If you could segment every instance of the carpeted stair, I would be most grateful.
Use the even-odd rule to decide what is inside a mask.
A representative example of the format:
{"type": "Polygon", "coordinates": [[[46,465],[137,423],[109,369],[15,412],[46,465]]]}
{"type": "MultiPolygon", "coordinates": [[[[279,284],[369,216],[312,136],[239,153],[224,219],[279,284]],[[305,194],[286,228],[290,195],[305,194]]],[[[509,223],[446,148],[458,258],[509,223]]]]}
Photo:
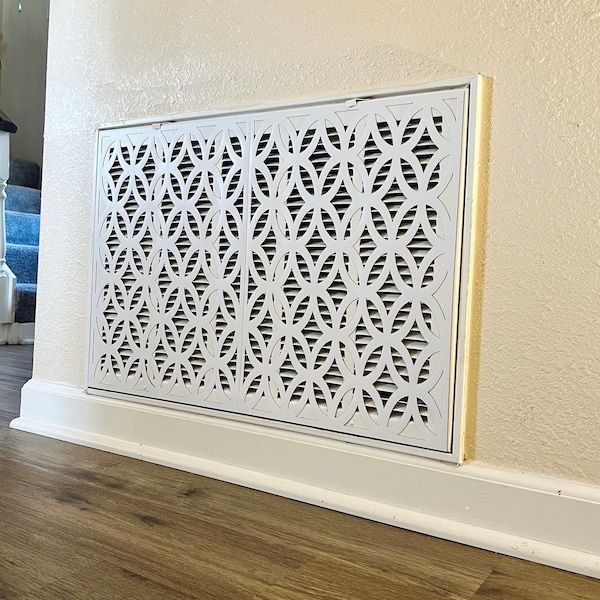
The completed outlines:
{"type": "Polygon", "coordinates": [[[6,191],[6,229],[7,243],[6,260],[17,280],[17,293],[16,322],[25,323],[34,321],[37,284],[37,271],[39,247],[40,207],[40,167],[32,162],[11,160],[10,175],[6,191]]]}
{"type": "Polygon", "coordinates": [[[18,160],[10,160],[10,175],[9,184],[21,186],[40,190],[41,185],[41,171],[38,164],[30,161],[18,160]]]}

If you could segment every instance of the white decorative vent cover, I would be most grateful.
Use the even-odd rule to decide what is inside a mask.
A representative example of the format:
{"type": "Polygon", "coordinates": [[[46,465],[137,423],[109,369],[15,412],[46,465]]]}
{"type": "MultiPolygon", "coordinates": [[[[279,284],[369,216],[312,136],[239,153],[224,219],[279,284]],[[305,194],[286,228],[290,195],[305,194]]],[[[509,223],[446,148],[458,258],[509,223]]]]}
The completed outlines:
{"type": "Polygon", "coordinates": [[[124,393],[144,401],[158,401],[296,428],[388,447],[413,447],[448,453],[452,451],[459,288],[466,175],[469,84],[457,87],[359,100],[100,130],[98,148],[88,384],[95,393],[124,393]]]}

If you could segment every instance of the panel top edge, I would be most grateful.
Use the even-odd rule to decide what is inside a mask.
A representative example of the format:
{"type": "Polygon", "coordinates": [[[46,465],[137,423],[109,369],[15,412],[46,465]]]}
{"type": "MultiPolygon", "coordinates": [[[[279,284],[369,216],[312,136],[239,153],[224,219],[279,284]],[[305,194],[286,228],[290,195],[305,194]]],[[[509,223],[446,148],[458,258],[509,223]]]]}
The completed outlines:
{"type": "Polygon", "coordinates": [[[335,95],[305,98],[286,101],[279,100],[255,105],[237,106],[220,109],[211,109],[203,111],[180,113],[172,113],[118,121],[102,125],[97,128],[99,132],[137,126],[147,126],[177,121],[188,121],[213,117],[225,117],[235,115],[241,116],[254,113],[274,111],[289,108],[301,108],[305,106],[326,105],[326,104],[346,102],[354,100],[384,98],[388,96],[395,96],[448,90],[469,89],[477,85],[481,75],[476,74],[467,76],[426,83],[414,84],[394,88],[348,92],[342,95],[335,95]]]}

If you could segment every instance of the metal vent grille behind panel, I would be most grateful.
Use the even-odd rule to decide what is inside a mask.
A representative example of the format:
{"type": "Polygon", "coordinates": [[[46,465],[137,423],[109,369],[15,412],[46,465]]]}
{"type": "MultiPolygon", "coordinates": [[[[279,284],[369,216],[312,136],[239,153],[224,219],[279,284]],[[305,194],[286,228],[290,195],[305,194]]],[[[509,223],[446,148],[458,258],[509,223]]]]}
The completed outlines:
{"type": "Polygon", "coordinates": [[[456,339],[457,261],[460,254],[465,153],[467,90],[462,88],[366,100],[351,106],[339,103],[168,123],[158,128],[147,126],[102,130],[99,143],[89,374],[90,388],[219,411],[291,427],[309,427],[327,434],[392,447],[410,446],[449,452],[453,409],[453,364],[456,339]]]}

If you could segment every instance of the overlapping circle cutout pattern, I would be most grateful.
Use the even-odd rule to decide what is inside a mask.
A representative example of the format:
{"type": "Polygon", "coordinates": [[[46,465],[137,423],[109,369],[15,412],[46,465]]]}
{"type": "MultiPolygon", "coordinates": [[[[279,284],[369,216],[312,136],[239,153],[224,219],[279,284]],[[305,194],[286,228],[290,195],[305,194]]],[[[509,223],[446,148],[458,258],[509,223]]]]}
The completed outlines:
{"type": "Polygon", "coordinates": [[[431,441],[446,427],[445,415],[432,390],[448,384],[449,318],[444,286],[454,265],[456,211],[444,197],[456,202],[458,152],[456,118],[447,102],[425,100],[405,105],[400,116],[380,101],[349,110],[318,108],[288,114],[276,113],[214,122],[177,124],[169,131],[146,129],[111,134],[104,142],[98,206],[95,257],[94,379],[99,386],[228,410],[396,441],[410,428],[412,436],[431,441]]]}

